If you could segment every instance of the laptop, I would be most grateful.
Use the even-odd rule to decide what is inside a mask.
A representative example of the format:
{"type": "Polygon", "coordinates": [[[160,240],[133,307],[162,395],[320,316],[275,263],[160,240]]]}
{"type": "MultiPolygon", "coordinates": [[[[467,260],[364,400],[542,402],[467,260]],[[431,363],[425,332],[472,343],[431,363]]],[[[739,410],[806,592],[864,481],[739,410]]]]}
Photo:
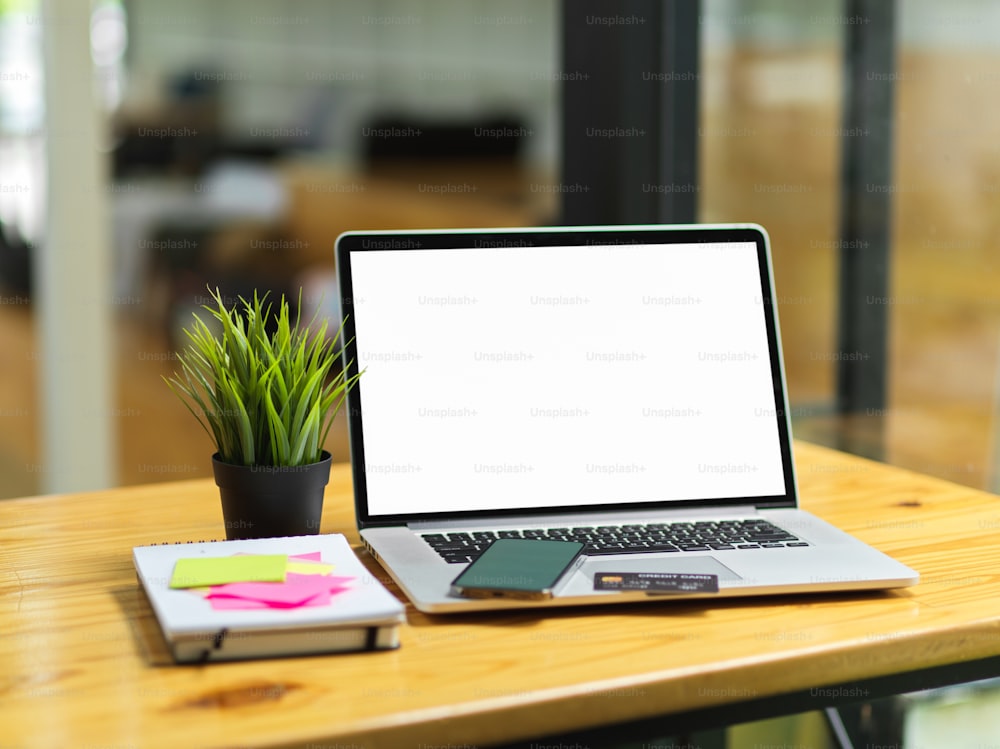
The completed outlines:
{"type": "Polygon", "coordinates": [[[364,372],[347,400],[357,524],[364,544],[421,612],[438,613],[491,609],[891,588],[917,583],[917,572],[799,508],[768,235],[760,225],[617,226],[345,233],[336,244],[349,373],[364,372]],[[452,581],[498,537],[584,541],[586,553],[546,600],[470,599],[452,593],[452,581]],[[610,575],[663,580],[714,579],[718,592],[683,585],[669,593],[638,589],[598,589],[610,575]]]}

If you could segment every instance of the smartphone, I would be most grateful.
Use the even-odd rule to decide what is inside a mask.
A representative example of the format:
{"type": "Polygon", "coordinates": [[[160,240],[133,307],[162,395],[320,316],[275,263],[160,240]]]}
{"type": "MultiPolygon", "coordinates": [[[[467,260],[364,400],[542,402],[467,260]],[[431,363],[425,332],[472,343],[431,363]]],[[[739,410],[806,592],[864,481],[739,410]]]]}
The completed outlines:
{"type": "Polygon", "coordinates": [[[554,586],[564,574],[584,559],[582,552],[586,545],[582,542],[533,539],[497,539],[451,583],[451,595],[475,598],[489,598],[500,597],[536,600],[552,599],[554,586]]]}

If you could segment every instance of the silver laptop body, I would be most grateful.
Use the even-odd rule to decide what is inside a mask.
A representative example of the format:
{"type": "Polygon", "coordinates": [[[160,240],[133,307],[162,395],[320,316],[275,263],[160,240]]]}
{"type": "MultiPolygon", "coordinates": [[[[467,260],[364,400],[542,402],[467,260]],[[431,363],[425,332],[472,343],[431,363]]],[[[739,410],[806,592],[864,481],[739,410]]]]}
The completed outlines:
{"type": "Polygon", "coordinates": [[[365,371],[347,400],[358,527],[364,544],[420,610],[433,613],[505,608],[889,588],[917,583],[918,573],[799,508],[768,236],[761,226],[743,224],[501,229],[347,233],[338,238],[336,249],[350,372],[365,371]],[[465,539],[558,529],[582,535],[599,528],[682,523],[681,528],[729,528],[733,522],[762,519],[782,530],[777,542],[700,544],[698,534],[681,551],[591,555],[563,578],[551,600],[467,599],[449,594],[450,583],[468,564],[456,550],[465,539]],[[718,593],[659,593],[595,590],[595,573],[648,572],[717,576],[718,593]],[[431,545],[444,536],[458,546],[431,545]]]}

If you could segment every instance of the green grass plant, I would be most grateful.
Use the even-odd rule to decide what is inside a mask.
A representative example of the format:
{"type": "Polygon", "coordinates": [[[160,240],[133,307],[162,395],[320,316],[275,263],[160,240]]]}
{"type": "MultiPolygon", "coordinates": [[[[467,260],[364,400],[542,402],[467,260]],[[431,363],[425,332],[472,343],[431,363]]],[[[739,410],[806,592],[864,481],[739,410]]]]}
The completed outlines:
{"type": "MultiPolygon", "coordinates": [[[[189,343],[177,356],[182,371],[164,379],[215,442],[221,461],[237,465],[298,466],[319,462],[332,421],[361,372],[349,378],[346,365],[341,371],[335,367],[342,354],[343,323],[329,339],[326,319],[317,324],[318,311],[306,325],[293,324],[290,307],[283,295],[275,313],[266,293],[260,297],[255,290],[252,301],[241,297],[235,307],[228,307],[218,289],[209,290],[214,302],[203,306],[217,324],[211,327],[197,313],[185,332],[189,343]]],[[[295,321],[301,321],[302,302],[300,290],[295,321]]]]}

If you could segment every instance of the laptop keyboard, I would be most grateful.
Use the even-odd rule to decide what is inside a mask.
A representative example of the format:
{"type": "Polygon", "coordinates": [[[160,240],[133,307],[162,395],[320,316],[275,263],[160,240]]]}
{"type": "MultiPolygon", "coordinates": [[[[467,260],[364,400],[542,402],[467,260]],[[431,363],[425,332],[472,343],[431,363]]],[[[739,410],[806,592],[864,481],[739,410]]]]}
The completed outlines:
{"type": "Polygon", "coordinates": [[[578,527],[422,534],[422,538],[447,562],[454,564],[472,562],[497,538],[515,538],[582,541],[587,544],[584,553],[589,556],[620,554],[721,551],[741,549],[767,549],[809,546],[804,541],[765,520],[755,519],[578,527]]]}

